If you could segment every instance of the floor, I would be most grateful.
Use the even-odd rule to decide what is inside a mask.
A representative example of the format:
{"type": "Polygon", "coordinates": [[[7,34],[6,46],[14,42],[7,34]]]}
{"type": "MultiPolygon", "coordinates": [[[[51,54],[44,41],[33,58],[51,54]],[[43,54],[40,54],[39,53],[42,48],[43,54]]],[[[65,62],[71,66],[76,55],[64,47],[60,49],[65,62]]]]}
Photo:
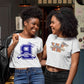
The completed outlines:
{"type": "Polygon", "coordinates": [[[13,80],[14,82],[14,74],[11,76],[10,76],[9,80],[4,84],[14,84],[13,80]]]}

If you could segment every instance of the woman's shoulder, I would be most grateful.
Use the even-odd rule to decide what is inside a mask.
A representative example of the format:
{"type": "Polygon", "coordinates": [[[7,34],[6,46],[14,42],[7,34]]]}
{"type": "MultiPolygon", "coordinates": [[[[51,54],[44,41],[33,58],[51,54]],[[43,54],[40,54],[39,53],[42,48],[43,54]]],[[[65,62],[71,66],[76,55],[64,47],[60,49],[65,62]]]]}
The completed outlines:
{"type": "Polygon", "coordinates": [[[38,36],[35,36],[35,40],[36,39],[40,41],[42,41],[42,38],[38,36]]]}
{"type": "Polygon", "coordinates": [[[48,39],[53,39],[57,38],[57,35],[53,34],[49,34],[48,37],[48,39]]]}
{"type": "Polygon", "coordinates": [[[75,44],[75,43],[79,43],[78,39],[75,37],[71,38],[68,38],[68,42],[69,41],[75,44]]]}
{"type": "Polygon", "coordinates": [[[71,38],[72,41],[77,41],[79,40],[75,37],[71,38]]]}

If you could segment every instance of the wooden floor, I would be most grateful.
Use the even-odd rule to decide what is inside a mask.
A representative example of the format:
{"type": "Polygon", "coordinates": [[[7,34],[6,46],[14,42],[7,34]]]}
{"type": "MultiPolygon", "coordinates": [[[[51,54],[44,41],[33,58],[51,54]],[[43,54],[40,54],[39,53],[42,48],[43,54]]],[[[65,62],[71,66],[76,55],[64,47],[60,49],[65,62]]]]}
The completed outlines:
{"type": "Polygon", "coordinates": [[[11,76],[10,76],[9,80],[4,84],[14,84],[13,80],[14,82],[14,74],[11,76]]]}

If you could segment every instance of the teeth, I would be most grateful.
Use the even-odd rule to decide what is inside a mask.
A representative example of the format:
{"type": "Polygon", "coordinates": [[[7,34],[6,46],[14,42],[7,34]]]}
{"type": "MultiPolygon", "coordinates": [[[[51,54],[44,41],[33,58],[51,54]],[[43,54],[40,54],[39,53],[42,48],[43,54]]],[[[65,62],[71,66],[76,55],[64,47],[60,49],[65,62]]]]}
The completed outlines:
{"type": "Polygon", "coordinates": [[[53,27],[52,29],[54,29],[53,27]]]}
{"type": "Polygon", "coordinates": [[[35,31],[37,30],[33,30],[31,31],[35,31]]]}

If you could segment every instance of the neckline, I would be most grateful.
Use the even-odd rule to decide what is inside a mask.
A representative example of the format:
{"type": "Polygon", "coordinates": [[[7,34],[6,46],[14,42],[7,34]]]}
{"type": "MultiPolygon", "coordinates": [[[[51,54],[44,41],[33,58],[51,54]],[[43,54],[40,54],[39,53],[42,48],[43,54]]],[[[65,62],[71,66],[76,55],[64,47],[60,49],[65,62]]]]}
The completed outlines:
{"type": "Polygon", "coordinates": [[[57,39],[66,39],[68,38],[57,37],[57,39]]]}
{"type": "Polygon", "coordinates": [[[34,38],[25,38],[21,36],[20,37],[20,33],[18,33],[19,37],[23,39],[35,39],[36,35],[34,38]]]}
{"type": "Polygon", "coordinates": [[[57,35],[53,34],[53,36],[54,36],[58,39],[63,40],[64,38],[64,40],[69,38],[58,37],[57,35]]]}

